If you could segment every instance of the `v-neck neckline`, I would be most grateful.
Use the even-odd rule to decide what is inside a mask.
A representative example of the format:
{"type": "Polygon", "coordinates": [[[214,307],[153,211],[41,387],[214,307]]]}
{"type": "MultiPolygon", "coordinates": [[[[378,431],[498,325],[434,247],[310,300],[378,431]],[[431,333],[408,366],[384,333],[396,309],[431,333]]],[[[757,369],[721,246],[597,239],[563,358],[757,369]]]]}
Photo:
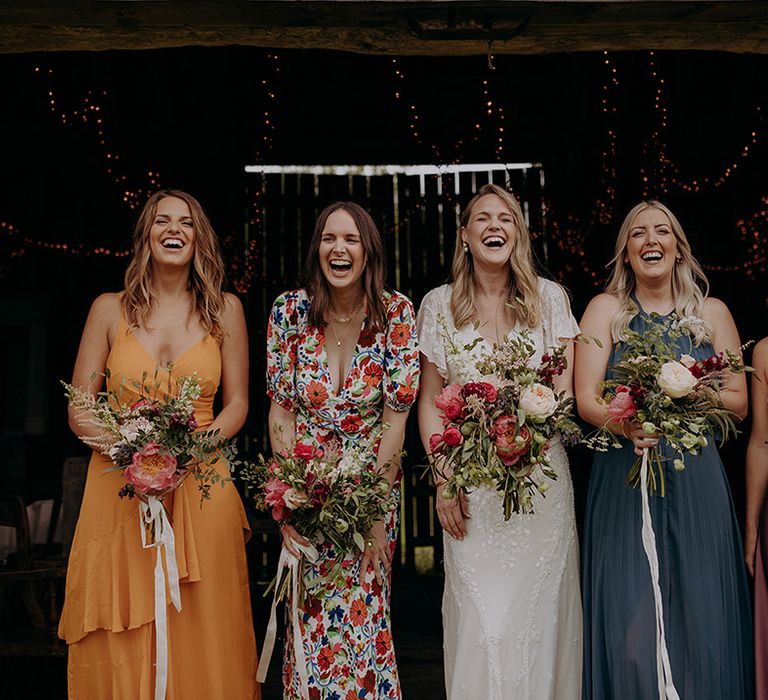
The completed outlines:
{"type": "Polygon", "coordinates": [[[345,374],[341,379],[338,391],[336,391],[331,374],[327,351],[327,339],[326,328],[322,328],[318,329],[321,337],[322,349],[321,353],[322,369],[330,388],[328,393],[332,398],[336,399],[340,398],[347,388],[354,367],[357,359],[360,353],[360,339],[364,333],[367,316],[364,316],[360,326],[350,362],[345,374]]]}
{"type": "Polygon", "coordinates": [[[125,335],[131,337],[148,358],[152,360],[156,367],[167,367],[172,364],[174,366],[183,358],[199,345],[203,343],[209,337],[210,333],[207,333],[197,341],[192,344],[179,354],[173,359],[167,362],[161,362],[154,357],[138,338],[135,334],[129,332],[128,326],[122,318],[120,319],[124,326],[125,335]]]}

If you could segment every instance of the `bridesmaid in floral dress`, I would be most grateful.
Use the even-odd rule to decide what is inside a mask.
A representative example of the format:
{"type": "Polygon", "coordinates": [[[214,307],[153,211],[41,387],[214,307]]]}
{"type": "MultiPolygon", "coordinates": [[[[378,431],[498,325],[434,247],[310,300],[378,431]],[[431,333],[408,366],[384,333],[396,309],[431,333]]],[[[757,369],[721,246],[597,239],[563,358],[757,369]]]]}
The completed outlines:
{"type": "MultiPolygon", "coordinates": [[[[378,466],[391,465],[386,473],[394,491],[399,492],[399,459],[408,411],[416,397],[420,377],[412,302],[399,293],[384,291],[384,250],[378,230],[368,213],[352,202],[338,202],[327,207],[318,218],[305,265],[307,287],[285,293],[276,298],[269,321],[267,345],[267,392],[271,400],[269,422],[272,450],[289,450],[295,439],[322,447],[337,444],[343,449],[354,446],[367,451],[378,466]]],[[[306,598],[299,612],[298,630],[287,624],[283,668],[284,698],[302,698],[302,669],[306,677],[310,700],[345,700],[401,697],[390,625],[390,566],[396,548],[398,515],[395,508],[384,521],[377,523],[367,535],[364,555],[349,551],[343,566],[345,576],[336,589],[306,598]],[[307,668],[296,669],[293,635],[300,635],[307,668]]],[[[324,576],[337,554],[329,544],[319,545],[320,559],[312,565],[313,573],[324,576]]],[[[300,558],[295,542],[308,544],[291,525],[282,528],[284,548],[300,558]]]]}

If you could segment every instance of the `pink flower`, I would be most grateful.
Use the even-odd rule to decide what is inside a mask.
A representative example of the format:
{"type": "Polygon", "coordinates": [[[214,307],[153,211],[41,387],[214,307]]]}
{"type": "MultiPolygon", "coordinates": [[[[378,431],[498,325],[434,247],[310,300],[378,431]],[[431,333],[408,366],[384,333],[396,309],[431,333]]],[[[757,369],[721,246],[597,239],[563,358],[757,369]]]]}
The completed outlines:
{"type": "Polygon", "coordinates": [[[434,399],[434,403],[437,409],[442,411],[445,417],[450,421],[456,420],[461,416],[465,403],[462,393],[462,386],[458,384],[452,384],[445,387],[439,395],[434,399]]]}
{"type": "Polygon", "coordinates": [[[152,495],[172,488],[178,483],[178,475],[176,474],[177,464],[176,458],[166,452],[161,444],[154,442],[150,442],[142,449],[134,453],[132,457],[132,463],[124,470],[124,476],[127,482],[133,485],[135,491],[142,495],[152,495]]]}
{"type": "Polygon", "coordinates": [[[280,504],[284,504],[283,497],[285,492],[290,486],[286,483],[278,479],[273,477],[266,483],[264,488],[265,492],[265,502],[269,505],[274,506],[280,504]]]}
{"type": "Polygon", "coordinates": [[[517,429],[517,421],[515,416],[500,416],[494,423],[492,429],[492,437],[496,445],[497,454],[505,466],[512,466],[518,462],[522,456],[526,454],[529,448],[532,437],[528,428],[524,425],[517,429]]]}
{"type": "Polygon", "coordinates": [[[312,461],[312,460],[322,456],[322,451],[315,446],[307,443],[297,443],[294,447],[293,453],[295,458],[307,461],[312,461]]]}
{"type": "Polygon", "coordinates": [[[443,435],[440,433],[436,433],[430,436],[429,443],[430,452],[434,453],[439,449],[443,442],[443,435]]]}
{"type": "Polygon", "coordinates": [[[464,438],[461,432],[456,426],[451,426],[447,428],[443,434],[443,439],[449,447],[454,447],[459,445],[463,442],[464,438]]]}
{"type": "Polygon", "coordinates": [[[637,407],[634,402],[628,387],[619,386],[616,394],[611,401],[607,409],[608,415],[612,422],[617,423],[628,420],[636,415],[637,411],[637,407]]]}

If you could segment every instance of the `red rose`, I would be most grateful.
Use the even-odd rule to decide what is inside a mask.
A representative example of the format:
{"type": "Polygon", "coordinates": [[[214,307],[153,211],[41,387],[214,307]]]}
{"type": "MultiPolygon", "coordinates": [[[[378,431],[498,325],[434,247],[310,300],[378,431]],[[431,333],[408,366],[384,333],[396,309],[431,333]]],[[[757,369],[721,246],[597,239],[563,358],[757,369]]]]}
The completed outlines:
{"type": "Polygon", "coordinates": [[[454,447],[459,445],[463,443],[464,438],[461,432],[458,428],[454,426],[449,426],[443,434],[443,439],[449,447],[454,447]]]}
{"type": "Polygon", "coordinates": [[[429,439],[429,450],[433,453],[440,449],[441,445],[444,442],[442,433],[434,433],[429,439]]]}
{"type": "Polygon", "coordinates": [[[464,398],[474,395],[489,403],[495,402],[497,397],[497,391],[495,387],[489,383],[485,382],[471,382],[464,385],[462,389],[462,394],[464,398]]]}

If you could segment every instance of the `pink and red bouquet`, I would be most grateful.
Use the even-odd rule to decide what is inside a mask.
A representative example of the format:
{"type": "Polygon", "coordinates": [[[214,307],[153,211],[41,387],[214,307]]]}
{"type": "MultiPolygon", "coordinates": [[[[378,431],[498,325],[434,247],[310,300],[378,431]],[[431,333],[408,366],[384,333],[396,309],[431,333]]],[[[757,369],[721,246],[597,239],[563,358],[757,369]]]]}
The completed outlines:
{"type": "Polygon", "coordinates": [[[168,368],[168,386],[172,387],[172,393],[159,392],[158,369],[152,382],[147,382],[147,374],[129,383],[139,392],[139,399],[128,405],[121,401],[121,391],[105,391],[95,395],[63,382],[68,400],[76,410],[79,422],[97,428],[98,435],[80,437],[86,444],[109,457],[117,470],[121,470],[126,482],[119,492],[119,497],[158,497],[178,487],[187,475],[194,475],[203,499],[209,499],[212,485],[226,481],[213,466],[220,458],[235,465],[236,449],[234,441],[220,437],[218,431],[200,432],[193,406],[201,391],[198,377],[173,377],[168,368]]]}
{"type": "Polygon", "coordinates": [[[495,348],[491,354],[478,362],[476,367],[483,380],[446,386],[434,401],[443,421],[443,431],[432,435],[429,441],[433,472],[437,481],[442,483],[445,498],[453,498],[461,491],[468,492],[480,486],[491,486],[502,494],[505,520],[513,513],[533,513],[533,493],[544,494],[557,475],[551,468],[548,449],[556,433],[566,441],[576,441],[581,433],[571,417],[573,399],[555,391],[554,378],[562,373],[566,367],[565,346],[544,354],[538,364],[534,364],[535,346],[529,332],[525,331],[495,348]]]}
{"type": "MultiPolygon", "coordinates": [[[[674,468],[679,472],[685,468],[685,454],[696,455],[714,435],[722,442],[737,432],[733,413],[722,404],[718,393],[729,373],[742,373],[752,369],[745,366],[739,352],[726,351],[698,360],[687,354],[677,357],[674,350],[676,340],[689,335],[686,321],[673,318],[666,322],[652,324],[641,333],[627,329],[622,344],[621,359],[608,370],[609,379],[602,383],[602,396],[610,424],[624,428],[637,421],[647,435],[660,434],[671,449],[674,468]]],[[[658,447],[649,448],[648,487],[664,496],[663,459],[658,447]]],[[[622,446],[616,435],[606,425],[588,437],[584,443],[599,451],[622,446]]],[[[637,457],[627,476],[627,484],[639,486],[642,457],[637,457]]]]}
{"type": "Polygon", "coordinates": [[[257,508],[269,512],[274,520],[281,524],[290,523],[299,533],[316,545],[326,543],[333,545],[337,558],[328,575],[321,580],[307,582],[309,588],[334,579],[340,572],[344,558],[352,550],[364,551],[366,534],[377,521],[384,519],[395,506],[395,500],[384,469],[376,467],[371,451],[346,447],[343,451],[338,447],[327,445],[322,449],[308,442],[297,441],[289,452],[278,452],[269,460],[260,454],[256,463],[246,463],[241,469],[241,478],[245,482],[257,508]]]}

